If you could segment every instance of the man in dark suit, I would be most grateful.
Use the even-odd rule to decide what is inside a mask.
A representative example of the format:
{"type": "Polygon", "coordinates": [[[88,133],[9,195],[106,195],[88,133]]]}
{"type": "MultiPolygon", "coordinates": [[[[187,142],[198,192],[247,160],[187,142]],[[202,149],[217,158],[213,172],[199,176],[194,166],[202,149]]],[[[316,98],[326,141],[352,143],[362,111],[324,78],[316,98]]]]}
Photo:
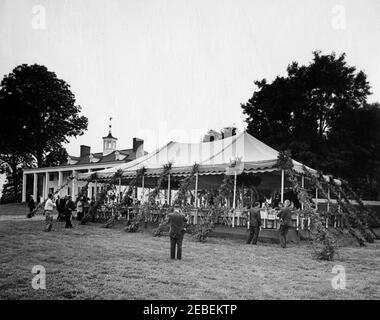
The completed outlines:
{"type": "Polygon", "coordinates": [[[247,240],[247,244],[252,244],[256,245],[259,233],[259,230],[261,225],[260,204],[259,202],[255,202],[254,207],[249,209],[249,224],[250,222],[249,231],[249,235],[247,240]]]}
{"type": "Polygon", "coordinates": [[[28,215],[27,213],[27,218],[33,218],[31,217],[35,215],[34,214],[33,212],[35,208],[36,207],[35,202],[32,195],[30,195],[28,203],[29,211],[28,215]]]}
{"type": "Polygon", "coordinates": [[[169,234],[171,247],[170,250],[170,255],[171,259],[175,259],[175,252],[177,246],[177,259],[182,259],[182,244],[186,227],[187,220],[184,214],[180,210],[180,208],[175,208],[173,213],[168,214],[168,224],[170,224],[170,229],[169,234]]]}
{"type": "Polygon", "coordinates": [[[291,225],[291,220],[292,212],[290,208],[290,201],[285,199],[284,206],[280,211],[277,216],[280,220],[280,226],[279,233],[280,243],[283,248],[286,248],[286,237],[288,230],[291,225]]]}
{"type": "Polygon", "coordinates": [[[76,209],[76,207],[70,195],[68,197],[67,195],[67,200],[65,204],[65,207],[64,212],[66,224],[65,223],[65,228],[71,228],[73,227],[71,221],[71,219],[72,211],[76,209]]]}
{"type": "Polygon", "coordinates": [[[56,203],[55,201],[56,207],[58,212],[57,221],[61,221],[63,213],[62,206],[63,201],[58,194],[57,196],[56,203]]]}

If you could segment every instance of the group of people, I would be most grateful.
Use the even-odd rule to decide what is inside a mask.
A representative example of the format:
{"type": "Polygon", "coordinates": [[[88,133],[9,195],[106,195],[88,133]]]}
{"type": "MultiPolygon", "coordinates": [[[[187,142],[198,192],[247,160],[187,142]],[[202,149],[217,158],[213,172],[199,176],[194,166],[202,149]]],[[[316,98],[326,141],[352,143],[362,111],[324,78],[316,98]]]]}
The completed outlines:
{"type": "MultiPolygon", "coordinates": [[[[170,238],[170,258],[175,259],[177,252],[177,259],[182,259],[182,244],[188,221],[182,210],[178,207],[174,207],[174,212],[168,214],[165,224],[170,224],[169,236],[170,238]]],[[[286,246],[286,238],[289,228],[291,225],[291,220],[292,212],[290,200],[285,200],[284,203],[279,206],[280,208],[277,216],[280,222],[279,236],[281,245],[284,249],[286,246]]],[[[260,203],[256,202],[253,207],[249,211],[249,218],[250,226],[249,235],[247,240],[247,244],[256,244],[258,239],[259,232],[261,224],[260,203]]]]}
{"type": "MultiPolygon", "coordinates": [[[[283,204],[279,203],[278,207],[280,212],[276,213],[280,223],[279,234],[280,243],[283,248],[287,247],[286,246],[286,237],[289,229],[292,225],[291,216],[292,218],[292,209],[290,200],[285,200],[283,204]]],[[[249,216],[249,224],[250,222],[249,231],[249,235],[247,240],[247,244],[256,244],[259,234],[261,224],[260,203],[256,202],[253,207],[250,208],[248,212],[249,216]]]]}
{"type": "MultiPolygon", "coordinates": [[[[84,196],[78,198],[75,203],[70,195],[61,198],[59,194],[55,200],[53,194],[49,194],[44,206],[45,224],[45,231],[49,231],[52,229],[53,217],[53,210],[56,209],[58,213],[57,221],[65,221],[65,228],[72,228],[72,215],[76,210],[77,216],[77,220],[82,220],[85,215],[89,212],[90,208],[94,201],[84,196]]],[[[28,219],[29,218],[33,217],[36,206],[33,196],[30,196],[28,203],[29,211],[27,215],[28,219]]]]}
{"type": "MultiPolygon", "coordinates": [[[[75,204],[70,195],[60,198],[58,195],[55,201],[52,194],[49,194],[44,207],[44,211],[46,223],[45,231],[49,231],[52,229],[53,217],[53,211],[56,207],[58,214],[57,221],[66,221],[65,228],[72,228],[71,220],[73,211],[77,211],[77,219],[80,220],[87,214],[93,201],[85,197],[79,198],[75,204]]],[[[179,206],[175,206],[173,212],[168,214],[165,224],[170,224],[169,238],[170,236],[170,259],[182,259],[182,245],[187,223],[187,218],[179,206]]],[[[286,200],[283,204],[279,202],[278,207],[279,210],[277,216],[279,218],[280,226],[279,232],[280,244],[284,249],[286,246],[286,237],[291,223],[292,209],[290,200],[286,200]]],[[[260,202],[256,202],[248,211],[249,225],[249,232],[247,244],[257,244],[261,223],[261,219],[260,210],[261,206],[260,202]]],[[[30,213],[28,215],[32,215],[35,208],[36,207],[32,196],[29,202],[30,213]]]]}
{"type": "Polygon", "coordinates": [[[53,220],[53,211],[55,207],[57,209],[58,213],[57,221],[65,221],[65,228],[72,228],[71,218],[72,216],[72,211],[76,210],[76,206],[70,195],[67,196],[62,199],[58,196],[54,202],[54,198],[52,194],[49,194],[44,206],[45,224],[45,231],[49,232],[52,228],[53,220]]]}

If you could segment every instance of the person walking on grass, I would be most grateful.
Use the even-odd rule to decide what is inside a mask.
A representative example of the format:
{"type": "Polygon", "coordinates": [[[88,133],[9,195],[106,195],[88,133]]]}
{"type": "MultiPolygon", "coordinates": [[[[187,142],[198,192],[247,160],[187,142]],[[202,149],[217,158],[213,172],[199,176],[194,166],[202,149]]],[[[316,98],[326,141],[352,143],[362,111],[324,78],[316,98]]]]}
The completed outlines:
{"type": "Polygon", "coordinates": [[[292,212],[290,208],[290,202],[289,200],[285,200],[283,208],[281,208],[279,214],[278,212],[277,216],[280,220],[279,236],[280,240],[281,247],[286,248],[286,238],[289,228],[291,225],[291,220],[292,212]]]}
{"type": "Polygon", "coordinates": [[[260,228],[261,224],[260,205],[260,202],[255,202],[254,207],[249,209],[249,224],[250,222],[249,231],[249,235],[247,240],[247,244],[251,244],[256,245],[257,243],[260,228]]]}
{"type": "Polygon", "coordinates": [[[173,213],[168,214],[167,224],[170,224],[170,229],[169,233],[170,241],[170,258],[175,260],[175,254],[177,250],[177,259],[182,259],[182,245],[187,222],[185,215],[181,211],[179,207],[175,207],[173,213]]]}
{"type": "Polygon", "coordinates": [[[77,220],[80,221],[82,220],[83,216],[83,203],[82,198],[79,198],[77,202],[76,208],[77,212],[77,220]]]}
{"type": "Polygon", "coordinates": [[[71,228],[73,227],[71,221],[72,211],[76,209],[75,203],[73,201],[70,195],[68,197],[67,195],[67,200],[65,204],[65,211],[64,209],[65,215],[65,228],[71,228]]]}
{"type": "Polygon", "coordinates": [[[31,218],[35,215],[34,214],[33,212],[36,207],[35,202],[32,195],[31,194],[28,201],[29,213],[27,214],[27,218],[31,218]]]}
{"type": "Polygon", "coordinates": [[[87,215],[89,211],[90,203],[89,204],[90,199],[88,197],[84,196],[83,199],[82,204],[83,202],[83,217],[87,215]]]}
{"type": "Polygon", "coordinates": [[[58,212],[57,221],[62,221],[63,212],[64,204],[63,199],[61,199],[59,195],[57,195],[56,206],[58,212]]]}
{"type": "Polygon", "coordinates": [[[51,231],[53,223],[53,211],[56,206],[56,205],[54,202],[53,195],[49,193],[48,198],[45,203],[44,209],[45,221],[45,231],[47,232],[51,231]]]}

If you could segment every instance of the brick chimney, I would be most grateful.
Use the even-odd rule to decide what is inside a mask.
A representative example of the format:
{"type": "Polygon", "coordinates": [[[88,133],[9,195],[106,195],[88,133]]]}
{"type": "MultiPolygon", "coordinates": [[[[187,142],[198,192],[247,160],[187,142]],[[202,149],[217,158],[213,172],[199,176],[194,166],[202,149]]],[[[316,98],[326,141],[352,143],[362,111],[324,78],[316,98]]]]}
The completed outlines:
{"type": "Polygon", "coordinates": [[[133,138],[133,152],[137,153],[136,154],[136,158],[140,157],[144,155],[144,150],[143,146],[144,144],[144,140],[139,138],[133,138]]]}
{"type": "Polygon", "coordinates": [[[90,146],[82,145],[80,147],[80,157],[82,157],[89,156],[90,154],[90,148],[91,150],[90,146]]]}

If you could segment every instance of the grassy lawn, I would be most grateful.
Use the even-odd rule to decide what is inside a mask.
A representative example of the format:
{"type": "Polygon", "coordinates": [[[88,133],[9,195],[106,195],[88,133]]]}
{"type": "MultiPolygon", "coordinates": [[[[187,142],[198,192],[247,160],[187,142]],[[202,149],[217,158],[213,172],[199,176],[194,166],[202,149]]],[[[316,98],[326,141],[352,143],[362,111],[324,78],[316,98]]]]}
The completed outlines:
{"type": "Polygon", "coordinates": [[[294,244],[284,250],[276,244],[267,244],[261,243],[257,246],[246,245],[242,241],[212,238],[206,243],[195,243],[187,234],[185,238],[182,261],[169,259],[169,237],[154,238],[149,232],[127,233],[119,227],[112,229],[100,228],[99,224],[80,226],[74,220],[74,229],[64,230],[64,223],[55,223],[53,231],[49,233],[42,232],[43,224],[41,215],[29,220],[20,216],[15,219],[0,218],[0,299],[7,299],[380,299],[380,243],[372,244],[364,248],[350,247],[341,248],[335,262],[321,262],[311,259],[309,246],[303,243],[298,246],[294,244]],[[344,266],[346,271],[346,290],[335,290],[331,288],[332,267],[337,264],[344,266]],[[30,284],[34,275],[31,272],[33,265],[43,265],[46,269],[46,290],[34,290],[30,284]]]}

